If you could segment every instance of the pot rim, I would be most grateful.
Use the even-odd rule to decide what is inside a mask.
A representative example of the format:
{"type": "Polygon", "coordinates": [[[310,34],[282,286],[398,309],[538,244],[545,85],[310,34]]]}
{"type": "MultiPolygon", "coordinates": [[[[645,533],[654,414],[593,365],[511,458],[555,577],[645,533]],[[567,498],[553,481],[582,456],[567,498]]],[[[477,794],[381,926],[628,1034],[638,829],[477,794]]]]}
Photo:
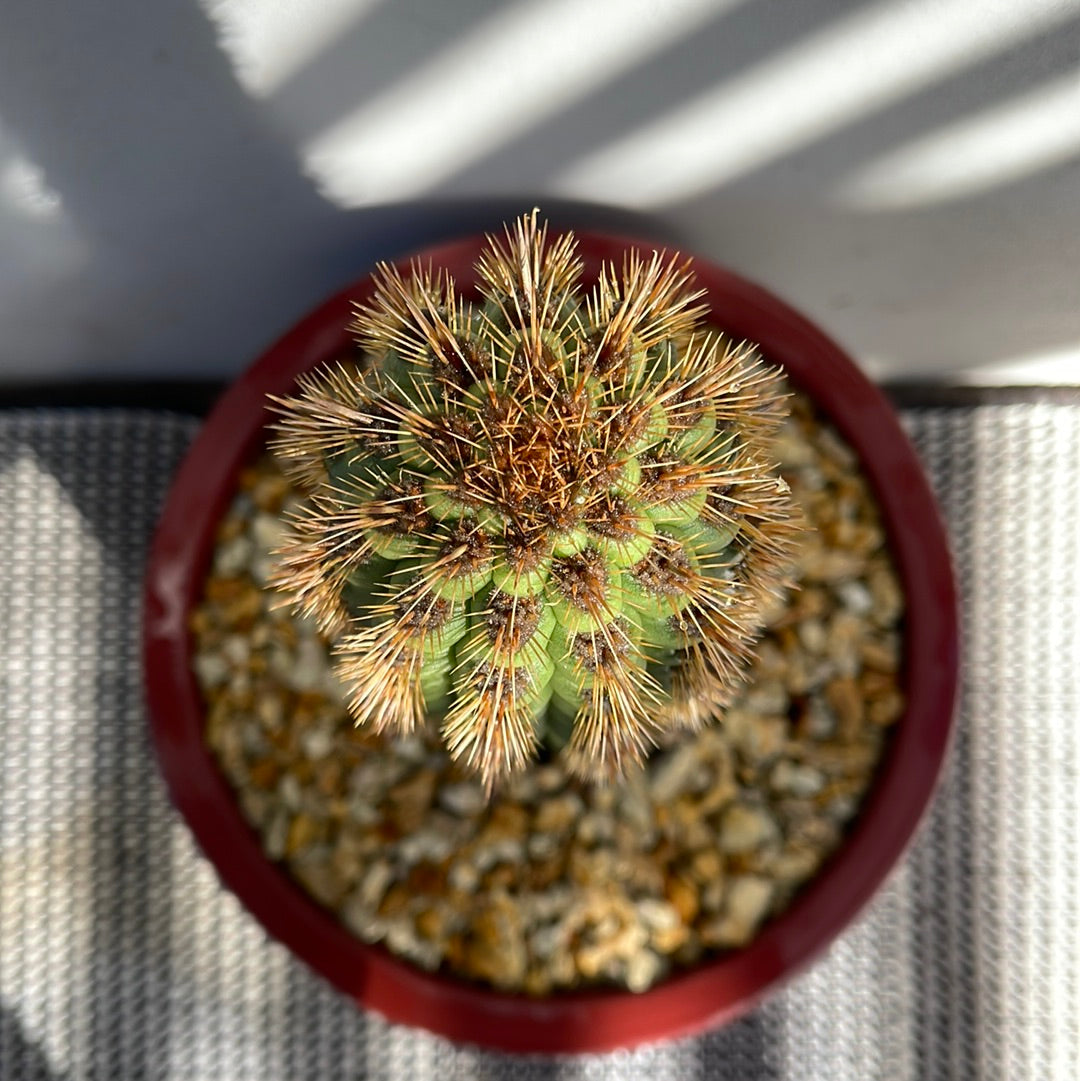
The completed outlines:
{"type": "MultiPolygon", "coordinates": [[[[764,289],[701,258],[690,259],[699,286],[706,289],[711,321],[733,337],[758,343],[765,358],[780,365],[854,449],[879,506],[905,596],[903,677],[906,707],[846,840],[783,913],[765,925],[749,945],[674,975],[644,993],[602,989],[561,993],[542,999],[500,992],[420,970],[378,946],[363,944],[265,855],[203,739],[205,709],[194,677],[188,615],[199,596],[214,546],[214,531],[235,493],[237,474],[261,443],[268,419],[267,394],[289,394],[298,374],[353,348],[346,328],[354,302],[370,300],[373,289],[370,273],[321,304],[263,353],[226,392],[207,418],[174,478],[149,552],[143,596],[143,661],[152,738],[170,795],[220,877],[269,933],[356,1002],[396,1022],[417,1025],[454,1040],[511,1052],[597,1052],[691,1034],[734,1019],[803,968],[851,923],[904,854],[933,796],[950,739],[959,672],[957,595],[945,530],[923,469],[890,404],[840,347],[804,317],[764,289]]],[[[657,250],[649,241],[586,231],[576,233],[587,281],[595,280],[601,261],[619,262],[628,249],[657,250]]],[[[485,238],[476,236],[423,250],[415,259],[448,268],[458,282],[468,282],[485,238]]]]}

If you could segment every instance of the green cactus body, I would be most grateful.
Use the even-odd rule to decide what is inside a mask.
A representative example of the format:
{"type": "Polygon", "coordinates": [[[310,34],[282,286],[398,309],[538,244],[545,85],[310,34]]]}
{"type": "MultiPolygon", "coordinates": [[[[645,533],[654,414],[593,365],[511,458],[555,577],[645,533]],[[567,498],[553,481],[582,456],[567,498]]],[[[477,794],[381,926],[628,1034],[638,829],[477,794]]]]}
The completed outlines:
{"type": "Polygon", "coordinates": [[[579,774],[606,777],[641,758],[665,729],[699,723],[722,708],[758,628],[761,602],[781,588],[794,515],[786,488],[767,462],[767,439],[785,412],[775,377],[746,346],[734,346],[706,327],[688,268],[674,259],[629,255],[621,268],[608,267],[586,296],[572,235],[549,241],[534,212],[490,244],[478,265],[480,297],[467,301],[444,275],[416,267],[408,278],[382,266],[374,303],[360,311],[355,328],[371,360],[363,371],[336,369],[305,377],[297,397],[283,401],[275,449],[311,494],[282,551],[277,583],[336,640],[339,668],[356,718],[384,730],[403,731],[436,717],[450,753],[492,782],[526,763],[541,743],[560,745],[579,774]]]}

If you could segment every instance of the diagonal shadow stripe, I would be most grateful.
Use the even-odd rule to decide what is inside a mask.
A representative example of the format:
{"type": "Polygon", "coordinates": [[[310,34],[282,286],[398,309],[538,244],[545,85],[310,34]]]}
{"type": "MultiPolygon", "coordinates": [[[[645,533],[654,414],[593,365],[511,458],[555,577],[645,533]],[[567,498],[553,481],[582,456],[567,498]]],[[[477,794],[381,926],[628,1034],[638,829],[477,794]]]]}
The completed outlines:
{"type": "Polygon", "coordinates": [[[816,189],[827,195],[849,172],[891,150],[957,120],[989,111],[1060,74],[1080,70],[1080,16],[1057,27],[1009,48],[911,94],[884,109],[818,139],[731,182],[726,188],[733,196],[784,186],[786,177],[796,177],[801,193],[816,189]]]}
{"type": "Polygon", "coordinates": [[[346,31],[337,37],[265,99],[269,107],[283,117],[303,141],[314,135],[362,103],[374,99],[428,63],[444,49],[486,21],[524,0],[471,0],[436,6],[425,0],[386,0],[364,14],[346,31]],[[441,38],[432,34],[433,26],[442,30],[441,38]]]}
{"type": "Polygon", "coordinates": [[[570,162],[649,123],[718,82],[744,71],[831,21],[839,21],[851,11],[866,6],[866,0],[805,0],[798,4],[786,5],[784,20],[777,20],[774,5],[750,4],[720,14],[689,37],[661,51],[593,93],[568,110],[513,135],[501,146],[445,180],[439,191],[455,192],[499,189],[527,174],[541,187],[570,162]]]}

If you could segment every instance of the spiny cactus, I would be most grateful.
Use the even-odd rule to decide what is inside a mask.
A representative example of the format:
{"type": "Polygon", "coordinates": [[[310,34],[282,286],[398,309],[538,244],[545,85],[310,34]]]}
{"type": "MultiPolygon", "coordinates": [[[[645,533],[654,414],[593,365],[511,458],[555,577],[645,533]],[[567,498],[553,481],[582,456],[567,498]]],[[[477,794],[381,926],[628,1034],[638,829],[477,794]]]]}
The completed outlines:
{"type": "Polygon", "coordinates": [[[734,345],[707,327],[688,266],[675,257],[627,255],[621,268],[607,266],[587,296],[572,234],[550,239],[533,212],[488,244],[477,265],[480,298],[468,300],[443,271],[414,265],[408,277],[381,265],[373,303],[359,310],[354,329],[370,358],[364,367],[336,367],[302,378],[297,397],[280,400],[275,451],[310,495],[283,548],[276,583],[337,642],[338,668],[356,718],[380,731],[404,732],[437,718],[448,753],[492,783],[527,763],[541,742],[561,750],[582,777],[608,777],[641,758],[667,729],[698,725],[722,710],[757,632],[762,602],[781,588],[795,516],[786,487],[768,461],[768,439],[786,412],[776,377],[746,345],[734,345]]]}

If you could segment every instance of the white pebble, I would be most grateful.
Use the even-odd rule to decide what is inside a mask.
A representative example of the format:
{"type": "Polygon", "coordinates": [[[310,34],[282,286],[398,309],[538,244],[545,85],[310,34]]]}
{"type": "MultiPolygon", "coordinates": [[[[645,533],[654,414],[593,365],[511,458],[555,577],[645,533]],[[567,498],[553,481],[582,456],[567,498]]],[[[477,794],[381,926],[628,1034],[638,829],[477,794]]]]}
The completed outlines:
{"type": "Polygon", "coordinates": [[[279,860],[284,857],[286,848],[290,821],[288,812],[283,808],[279,808],[267,827],[263,837],[263,846],[268,857],[272,860],[279,860]]]}
{"type": "Polygon", "coordinates": [[[633,992],[641,992],[647,990],[663,972],[664,964],[660,956],[650,950],[643,949],[636,952],[627,959],[625,965],[625,982],[628,989],[633,992]]]}
{"type": "Polygon", "coordinates": [[[205,690],[220,686],[230,677],[230,668],[228,662],[219,652],[203,652],[195,655],[192,662],[196,672],[200,686],[205,690]]]}
{"type": "Polygon", "coordinates": [[[746,709],[761,715],[778,715],[785,714],[789,707],[789,697],[782,683],[778,681],[767,681],[751,687],[745,697],[743,703],[746,709]]]}
{"type": "Polygon", "coordinates": [[[440,788],[438,798],[440,805],[458,817],[471,817],[480,813],[486,805],[486,799],[482,787],[478,784],[466,782],[456,784],[446,785],[440,788]]]}
{"type": "Polygon", "coordinates": [[[688,742],[664,754],[653,768],[650,780],[651,796],[654,803],[659,804],[667,803],[683,792],[695,774],[699,761],[696,747],[693,742],[688,742]]]}
{"type": "Polygon", "coordinates": [[[517,864],[524,860],[526,851],[525,844],[521,841],[510,838],[504,838],[492,841],[481,848],[474,858],[475,864],[478,870],[483,873],[500,863],[517,864]]]}
{"type": "Polygon", "coordinates": [[[278,785],[278,797],[285,806],[292,811],[299,811],[302,800],[302,789],[299,781],[293,773],[284,773],[278,785]]]}
{"type": "Polygon", "coordinates": [[[324,680],[327,666],[327,659],[325,649],[317,638],[305,637],[298,641],[293,661],[288,670],[287,682],[292,689],[299,692],[307,692],[319,690],[324,680]]]}
{"type": "Polygon", "coordinates": [[[726,808],[722,817],[719,837],[721,848],[729,854],[752,852],[778,836],[778,827],[770,815],[763,809],[735,802],[726,808]]]}
{"type": "Polygon", "coordinates": [[[366,909],[373,912],[380,904],[393,878],[393,871],[389,863],[385,861],[379,861],[372,864],[365,873],[357,889],[355,896],[366,909]]]}
{"type": "Polygon", "coordinates": [[[410,866],[425,860],[439,863],[453,850],[453,839],[448,835],[432,830],[420,830],[403,838],[397,845],[398,855],[405,864],[410,866]]]}
{"type": "Polygon", "coordinates": [[[457,860],[451,867],[448,874],[449,885],[453,888],[467,894],[473,894],[480,885],[480,873],[474,865],[463,860],[457,860]]]}
{"type": "Polygon", "coordinates": [[[814,654],[819,654],[825,651],[827,644],[827,636],[825,628],[821,621],[816,619],[806,619],[798,627],[799,640],[807,651],[814,654]]]}
{"type": "Polygon", "coordinates": [[[266,513],[260,513],[255,516],[251,526],[251,535],[257,547],[263,552],[269,552],[278,547],[284,534],[285,526],[284,520],[280,516],[266,513]]]}
{"type": "Polygon", "coordinates": [[[215,553],[213,567],[214,573],[223,577],[235,577],[246,569],[252,554],[253,546],[250,538],[244,535],[240,535],[221,545],[215,553]]]}
{"type": "Polygon", "coordinates": [[[853,580],[838,583],[835,587],[835,591],[842,605],[849,611],[859,616],[863,616],[869,613],[873,606],[873,598],[869,590],[861,581],[853,580]]]}
{"type": "Polygon", "coordinates": [[[653,898],[644,898],[635,904],[638,917],[647,928],[652,931],[661,931],[670,930],[678,926],[681,922],[681,918],[677,909],[668,902],[653,898]]]}
{"type": "Polygon", "coordinates": [[[785,759],[776,763],[771,776],[771,784],[776,791],[802,798],[812,797],[821,791],[825,784],[825,776],[818,770],[809,765],[795,763],[785,759]]]}
{"type": "Polygon", "coordinates": [[[318,761],[328,756],[334,748],[334,741],[332,732],[322,727],[315,727],[304,732],[300,739],[301,746],[304,754],[313,761],[318,761]]]}

